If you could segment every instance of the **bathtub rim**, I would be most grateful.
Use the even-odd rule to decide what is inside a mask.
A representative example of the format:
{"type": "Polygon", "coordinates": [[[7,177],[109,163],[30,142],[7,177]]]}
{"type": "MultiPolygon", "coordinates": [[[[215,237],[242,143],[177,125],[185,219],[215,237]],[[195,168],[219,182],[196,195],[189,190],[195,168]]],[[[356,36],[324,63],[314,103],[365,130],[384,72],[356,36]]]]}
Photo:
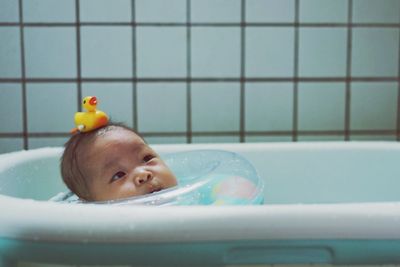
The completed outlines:
{"type": "MultiPolygon", "coordinates": [[[[324,204],[282,204],[254,206],[195,207],[131,207],[123,207],[91,205],[72,205],[16,198],[0,195],[0,213],[4,219],[0,220],[0,237],[21,240],[68,242],[117,243],[148,243],[256,240],[346,239],[387,239],[391,240],[400,239],[400,202],[324,204]],[[178,226],[181,231],[176,231],[178,226]]],[[[195,149],[224,149],[238,152],[247,150],[302,149],[381,149],[400,150],[400,145],[395,142],[312,142],[308,143],[274,143],[230,144],[156,145],[152,146],[157,152],[162,153],[173,150],[180,151],[195,149]]],[[[23,163],[24,161],[41,158],[44,151],[53,155],[60,155],[62,148],[58,147],[15,152],[0,155],[0,171],[8,166],[4,159],[16,160],[13,164],[23,163]],[[28,157],[20,158],[21,153],[28,157]]]]}
{"type": "MultiPolygon", "coordinates": [[[[256,206],[195,207],[127,207],[115,207],[92,205],[75,205],[16,198],[0,194],[0,213],[3,218],[0,222],[0,237],[22,240],[37,240],[62,242],[131,243],[199,242],[206,241],[253,240],[347,239],[400,239],[400,202],[326,204],[287,204],[256,206]]],[[[159,145],[151,146],[160,154],[171,150],[178,151],[203,148],[233,149],[238,152],[249,150],[298,149],[381,149],[400,150],[400,145],[393,142],[315,142],[311,143],[275,143],[229,144],[159,145]]],[[[20,163],[26,160],[39,158],[43,151],[59,155],[63,148],[57,148],[45,148],[9,153],[0,155],[0,172],[6,164],[3,159],[18,159],[21,152],[27,157],[12,163],[20,163]]]]}
{"type": "Polygon", "coordinates": [[[21,240],[72,242],[111,243],[157,243],[250,240],[400,240],[400,230],[398,226],[400,221],[400,202],[372,203],[318,204],[279,204],[260,206],[198,206],[146,207],[106,206],[77,204],[73,205],[20,199],[9,197],[0,196],[1,207],[0,212],[4,216],[0,223],[0,238],[8,238],[21,240]]]}

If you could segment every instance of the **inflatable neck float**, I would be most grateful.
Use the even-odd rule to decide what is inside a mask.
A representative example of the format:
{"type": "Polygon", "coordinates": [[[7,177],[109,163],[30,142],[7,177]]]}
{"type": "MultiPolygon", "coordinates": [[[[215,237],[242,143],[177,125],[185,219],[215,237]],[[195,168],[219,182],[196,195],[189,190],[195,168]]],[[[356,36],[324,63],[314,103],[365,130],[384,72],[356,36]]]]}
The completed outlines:
{"type": "Polygon", "coordinates": [[[250,162],[238,154],[231,152],[219,150],[195,150],[183,152],[173,153],[162,156],[163,159],[178,179],[178,185],[174,187],[150,194],[122,199],[117,200],[93,202],[88,202],[80,200],[74,195],[70,193],[61,195],[51,200],[73,203],[124,205],[235,205],[242,205],[263,204],[264,188],[263,180],[259,177],[255,169],[250,162]]]}

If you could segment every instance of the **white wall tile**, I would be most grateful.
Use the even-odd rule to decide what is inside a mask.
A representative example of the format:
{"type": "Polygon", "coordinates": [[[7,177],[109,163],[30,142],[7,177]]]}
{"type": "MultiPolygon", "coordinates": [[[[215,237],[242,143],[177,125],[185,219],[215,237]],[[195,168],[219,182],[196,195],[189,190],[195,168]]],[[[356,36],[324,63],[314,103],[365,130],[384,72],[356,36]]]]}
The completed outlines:
{"type": "Polygon", "coordinates": [[[64,0],[60,1],[46,0],[23,0],[23,18],[24,22],[76,22],[75,4],[76,0],[64,0]]]}
{"type": "Polygon", "coordinates": [[[138,132],[181,132],[186,131],[186,84],[182,83],[170,83],[166,84],[158,83],[139,83],[137,91],[138,101],[138,132]]]}
{"type": "Polygon", "coordinates": [[[211,0],[191,0],[191,22],[205,22],[209,23],[228,22],[240,22],[241,14],[241,0],[217,0],[219,1],[211,0]]]}
{"type": "Polygon", "coordinates": [[[74,115],[77,110],[77,90],[75,84],[56,83],[52,84],[51,83],[45,84],[35,83],[33,84],[27,84],[27,97],[28,131],[31,132],[69,132],[74,126],[74,115]]]}
{"type": "Polygon", "coordinates": [[[292,130],[293,124],[293,83],[247,83],[245,88],[245,125],[246,131],[273,131],[292,130]]]}
{"type": "Polygon", "coordinates": [[[341,77],[345,76],[346,72],[347,39],[347,33],[346,29],[338,28],[301,28],[299,34],[299,75],[302,77],[341,77]]]}
{"type": "Polygon", "coordinates": [[[154,27],[139,27],[137,30],[137,73],[138,77],[186,77],[187,73],[186,54],[186,29],[179,27],[164,27],[160,28],[154,27]]]}
{"type": "Polygon", "coordinates": [[[355,82],[351,84],[351,106],[350,123],[351,130],[365,130],[369,129],[374,130],[392,130],[396,129],[397,109],[398,87],[398,83],[378,83],[380,82],[373,83],[355,82]]]}
{"type": "Polygon", "coordinates": [[[400,23],[400,1],[396,0],[353,0],[353,21],[357,23],[369,23],[373,22],[386,23],[400,23]]]}
{"type": "Polygon", "coordinates": [[[136,0],[135,3],[136,17],[136,21],[140,22],[159,23],[179,23],[186,22],[186,0],[167,0],[169,1],[161,0],[136,0]]]}
{"type": "Polygon", "coordinates": [[[18,22],[19,20],[19,2],[14,0],[2,0],[1,2],[0,15],[0,22],[18,22]]]}
{"type": "Polygon", "coordinates": [[[115,0],[111,1],[107,0],[79,0],[80,10],[80,18],[81,22],[132,22],[132,15],[131,0],[115,0]]]}
{"type": "Polygon", "coordinates": [[[23,148],[23,139],[21,138],[0,138],[0,154],[5,153],[22,150],[23,148]]]}
{"type": "Polygon", "coordinates": [[[22,132],[23,119],[22,116],[22,92],[21,85],[19,84],[0,83],[0,132],[22,132]]]}
{"type": "Polygon", "coordinates": [[[344,130],[345,118],[345,83],[300,83],[298,91],[298,130],[344,130]]]}
{"type": "Polygon", "coordinates": [[[26,75],[27,77],[44,78],[71,78],[77,76],[76,38],[75,28],[57,28],[29,27],[25,29],[25,47],[26,75]]]}
{"type": "Polygon", "coordinates": [[[300,6],[300,22],[307,23],[346,23],[348,15],[348,0],[299,0],[300,6]]]}
{"type": "Polygon", "coordinates": [[[379,76],[390,77],[394,77],[398,75],[399,61],[399,29],[368,28],[358,28],[353,29],[352,72],[352,76],[370,76],[375,77],[379,76]]]}
{"type": "Polygon", "coordinates": [[[192,40],[191,58],[192,66],[192,76],[197,77],[236,77],[240,75],[240,28],[232,28],[220,27],[216,28],[208,27],[197,27],[192,29],[192,40]]]}
{"type": "Polygon", "coordinates": [[[192,83],[192,131],[239,131],[239,120],[240,112],[239,105],[240,101],[239,98],[240,88],[238,83],[192,83]]]}
{"type": "Polygon", "coordinates": [[[299,135],[298,137],[298,141],[308,142],[317,141],[344,141],[344,134],[340,135],[311,135],[303,136],[299,135]]]}
{"type": "Polygon", "coordinates": [[[109,27],[95,27],[90,26],[81,28],[82,73],[82,77],[100,77],[104,78],[108,77],[117,78],[128,78],[133,76],[132,59],[132,28],[127,26],[109,27]]]}
{"type": "Polygon", "coordinates": [[[292,136],[278,136],[280,135],[274,136],[249,136],[249,135],[245,137],[245,141],[250,143],[267,142],[291,142],[292,140],[292,136]]]}
{"type": "Polygon", "coordinates": [[[295,0],[246,0],[246,22],[256,22],[260,23],[273,22],[277,23],[288,22],[294,22],[295,14],[295,0]]]}
{"type": "Polygon", "coordinates": [[[245,55],[246,53],[245,66],[246,76],[251,77],[292,77],[294,69],[294,28],[272,28],[248,27],[246,30],[246,48],[245,55]]]}
{"type": "Polygon", "coordinates": [[[0,48],[0,78],[21,78],[21,57],[20,52],[21,52],[19,27],[0,27],[0,41],[1,39],[0,48]]]}
{"type": "Polygon", "coordinates": [[[361,135],[354,134],[350,135],[350,141],[396,141],[396,135],[361,135]]]}

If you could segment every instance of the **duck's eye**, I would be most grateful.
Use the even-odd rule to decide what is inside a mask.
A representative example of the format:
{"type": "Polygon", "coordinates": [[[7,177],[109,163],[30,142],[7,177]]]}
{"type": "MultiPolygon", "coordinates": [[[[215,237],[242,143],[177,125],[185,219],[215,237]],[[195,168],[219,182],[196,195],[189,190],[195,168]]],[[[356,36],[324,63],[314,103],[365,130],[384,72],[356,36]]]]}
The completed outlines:
{"type": "Polygon", "coordinates": [[[149,154],[145,156],[144,155],[143,162],[148,162],[154,158],[155,158],[155,156],[151,154],[149,154]]]}
{"type": "Polygon", "coordinates": [[[126,174],[126,173],[122,171],[119,171],[113,175],[110,181],[111,182],[113,182],[125,176],[126,174]]]}
{"type": "Polygon", "coordinates": [[[83,104],[86,104],[86,100],[85,101],[84,99],[83,104]]]}

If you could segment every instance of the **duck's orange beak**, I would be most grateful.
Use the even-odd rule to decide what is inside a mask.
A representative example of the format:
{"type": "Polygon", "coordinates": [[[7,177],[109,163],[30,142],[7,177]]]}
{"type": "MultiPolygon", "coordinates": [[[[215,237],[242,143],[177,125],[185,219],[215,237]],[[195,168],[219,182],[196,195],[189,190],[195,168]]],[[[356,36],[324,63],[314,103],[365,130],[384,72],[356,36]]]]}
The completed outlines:
{"type": "Polygon", "coordinates": [[[89,101],[89,104],[92,105],[92,106],[97,104],[97,98],[96,97],[92,97],[89,101]]]}

